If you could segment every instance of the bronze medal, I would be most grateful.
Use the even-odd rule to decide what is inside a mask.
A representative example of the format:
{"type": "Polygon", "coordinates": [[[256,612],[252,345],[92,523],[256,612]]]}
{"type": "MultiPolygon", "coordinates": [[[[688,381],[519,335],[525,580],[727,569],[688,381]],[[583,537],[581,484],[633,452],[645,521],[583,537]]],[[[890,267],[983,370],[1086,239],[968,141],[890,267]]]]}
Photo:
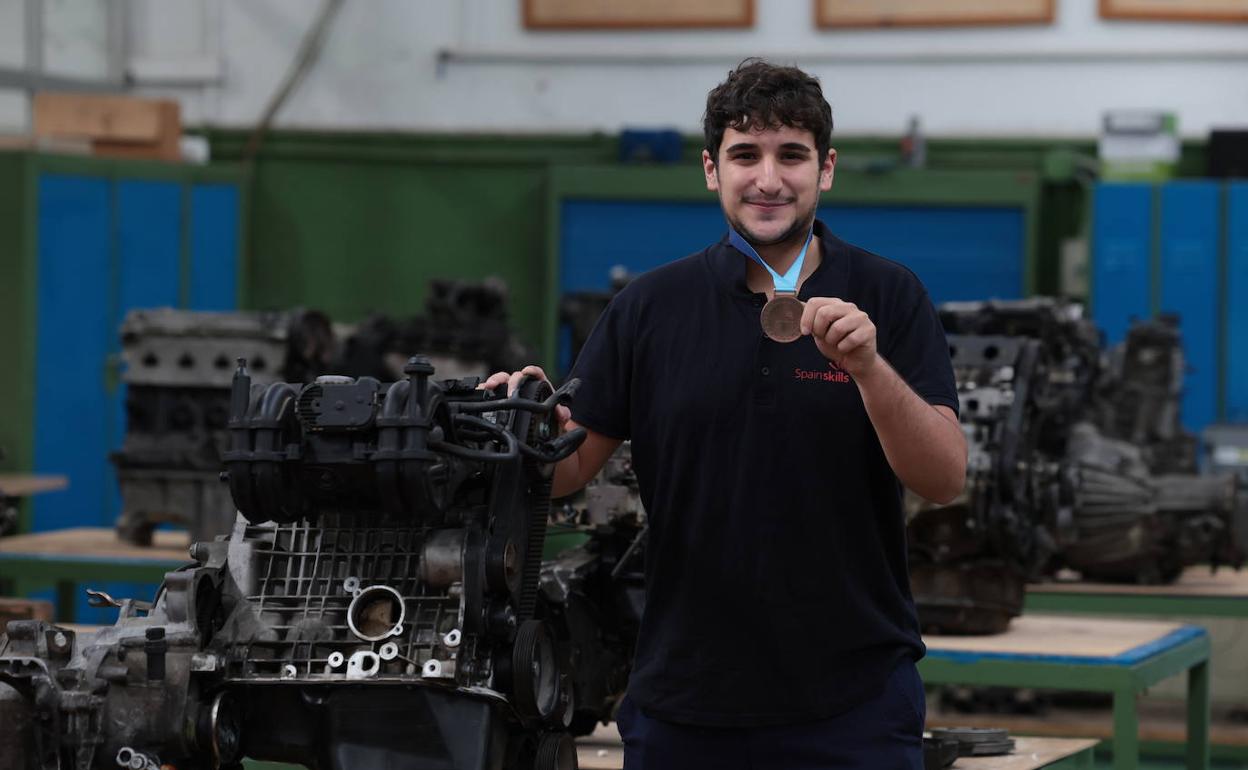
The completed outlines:
{"type": "Polygon", "coordinates": [[[780,343],[790,343],[800,338],[800,322],[804,309],[804,304],[794,294],[777,292],[763,307],[760,318],[763,332],[768,338],[780,343]]]}

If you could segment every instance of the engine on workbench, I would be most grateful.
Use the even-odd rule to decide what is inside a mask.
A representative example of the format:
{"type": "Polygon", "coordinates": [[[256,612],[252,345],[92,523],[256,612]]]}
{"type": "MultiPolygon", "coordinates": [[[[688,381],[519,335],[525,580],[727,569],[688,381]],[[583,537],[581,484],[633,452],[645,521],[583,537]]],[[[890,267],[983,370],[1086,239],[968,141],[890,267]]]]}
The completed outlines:
{"type": "Polygon", "coordinates": [[[968,445],[967,481],[963,493],[951,504],[937,507],[910,496],[908,532],[913,590],[925,630],[958,633],[1001,632],[1021,610],[1025,585],[1062,567],[1075,568],[1086,578],[1138,582],[1170,582],[1189,564],[1239,562],[1231,530],[1234,515],[1235,481],[1230,475],[1196,476],[1194,440],[1180,427],[1177,414],[1184,360],[1174,318],[1134,324],[1122,346],[1103,354],[1100,332],[1073,303],[1041,298],[1006,302],[949,303],[940,307],[960,396],[960,417],[968,445]]]}
{"type": "Polygon", "coordinates": [[[229,407],[228,483],[240,514],[228,538],[192,545],[193,564],[167,574],[153,604],[122,600],[118,623],[90,635],[35,621],[11,623],[0,641],[0,767],[47,770],[54,768],[236,768],[243,757],[300,763],[319,770],[466,768],[574,768],[576,756],[568,730],[574,710],[569,659],[540,600],[541,554],[549,515],[552,464],[576,450],[585,432],[558,434],[553,407],[570,399],[575,381],[554,391],[538,380],[525,381],[513,397],[476,389],[477,379],[435,381],[429,360],[411,358],[399,382],[325,375],[308,384],[254,383],[242,365],[234,374],[229,407]]]}

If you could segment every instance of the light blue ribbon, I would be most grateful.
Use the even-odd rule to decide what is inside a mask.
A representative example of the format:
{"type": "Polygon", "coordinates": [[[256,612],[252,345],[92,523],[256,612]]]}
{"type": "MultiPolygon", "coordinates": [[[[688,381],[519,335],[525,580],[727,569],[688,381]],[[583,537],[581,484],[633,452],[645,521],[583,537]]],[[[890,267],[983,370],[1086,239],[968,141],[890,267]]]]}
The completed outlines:
{"type": "Polygon", "coordinates": [[[783,276],[776,272],[736,230],[730,226],[729,240],[731,245],[751,258],[765,269],[773,277],[773,285],[775,292],[796,293],[797,283],[800,276],[806,254],[813,237],[813,226],[797,258],[788,270],[783,276]]]}

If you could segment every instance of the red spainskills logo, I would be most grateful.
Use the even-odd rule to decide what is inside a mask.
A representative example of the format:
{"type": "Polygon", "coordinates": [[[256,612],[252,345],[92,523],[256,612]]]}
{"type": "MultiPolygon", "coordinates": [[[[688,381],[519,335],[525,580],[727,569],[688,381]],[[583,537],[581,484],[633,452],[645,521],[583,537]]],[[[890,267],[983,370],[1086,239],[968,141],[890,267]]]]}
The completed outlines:
{"type": "Polygon", "coordinates": [[[835,364],[829,361],[828,363],[829,371],[808,370],[799,368],[794,368],[794,378],[800,381],[816,381],[842,383],[851,383],[851,378],[847,373],[835,364]]]}

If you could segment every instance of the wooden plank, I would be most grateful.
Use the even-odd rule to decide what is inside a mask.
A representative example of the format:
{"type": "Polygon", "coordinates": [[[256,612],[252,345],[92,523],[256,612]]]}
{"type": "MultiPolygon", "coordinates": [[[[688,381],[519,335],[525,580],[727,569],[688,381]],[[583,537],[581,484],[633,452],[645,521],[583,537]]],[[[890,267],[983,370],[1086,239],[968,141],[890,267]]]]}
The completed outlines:
{"type": "MultiPolygon", "coordinates": [[[[1036,770],[1065,758],[1090,749],[1100,742],[1094,739],[1084,739],[1023,737],[1016,739],[1015,751],[1011,755],[994,757],[960,758],[955,765],[955,770],[1036,770]]],[[[600,726],[590,735],[577,740],[578,765],[583,770],[620,770],[623,766],[623,747],[616,725],[612,723],[605,726],[600,726]]]]}
{"type": "Polygon", "coordinates": [[[815,0],[816,25],[826,28],[863,27],[995,25],[1028,24],[1049,24],[1054,20],[1054,0],[815,0]]]}
{"type": "Polygon", "coordinates": [[[1237,22],[1248,21],[1248,0],[1100,0],[1099,9],[1101,18],[1120,19],[1176,21],[1237,22]]]}
{"type": "Polygon", "coordinates": [[[189,535],[186,531],[155,531],[152,547],[137,546],[118,539],[115,530],[107,528],[75,528],[63,530],[22,535],[0,539],[0,560],[7,555],[18,556],[38,556],[57,557],[68,556],[103,559],[119,559],[145,561],[175,561],[188,559],[189,535]]]}
{"type": "Polygon", "coordinates": [[[1188,567],[1175,583],[1166,585],[1117,584],[1059,580],[1028,585],[1026,591],[1034,593],[1093,594],[1104,595],[1160,596],[1231,597],[1248,597],[1248,570],[1219,569],[1215,574],[1208,566],[1188,567]]]}
{"type": "Polygon", "coordinates": [[[1017,617],[1005,633],[985,636],[953,636],[925,635],[923,639],[930,651],[1012,654],[1041,657],[1068,656],[1111,658],[1153,642],[1180,628],[1183,624],[1144,620],[1117,620],[1086,617],[1048,616],[1036,614],[1017,617]]]}
{"type": "Polygon", "coordinates": [[[539,29],[650,28],[659,27],[674,28],[707,27],[752,27],[754,18],[754,0],[630,0],[624,3],[613,0],[524,0],[524,23],[526,28],[539,29]]]}
{"type": "Polygon", "coordinates": [[[0,497],[24,497],[40,493],[62,490],[68,487],[68,478],[60,475],[44,475],[40,476],[21,474],[0,474],[0,497]]]}
{"type": "Polygon", "coordinates": [[[138,143],[156,142],[160,135],[163,115],[158,101],[124,96],[55,92],[40,92],[35,94],[32,108],[34,133],[38,136],[64,136],[138,143]]]}

